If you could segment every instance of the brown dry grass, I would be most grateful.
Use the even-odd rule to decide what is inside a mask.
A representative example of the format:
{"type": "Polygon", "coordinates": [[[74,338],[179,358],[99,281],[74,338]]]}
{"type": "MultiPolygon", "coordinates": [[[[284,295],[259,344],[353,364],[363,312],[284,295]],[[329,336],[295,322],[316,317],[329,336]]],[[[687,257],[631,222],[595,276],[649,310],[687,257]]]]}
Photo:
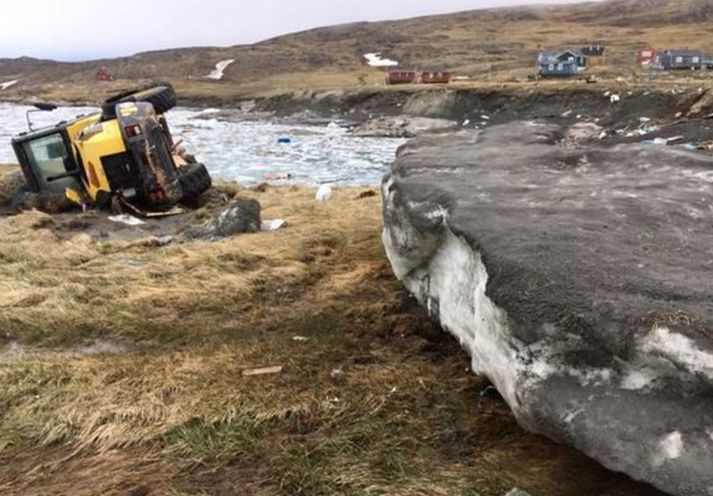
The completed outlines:
{"type": "Polygon", "coordinates": [[[392,276],[380,244],[379,198],[357,198],[362,189],[339,189],[330,203],[316,204],[309,189],[272,188],[263,194],[241,191],[262,201],[264,218],[285,217],[290,227],[277,232],[238,236],[214,243],[192,242],[159,248],[126,242],[107,242],[58,230],[52,218],[34,211],[0,219],[0,446],[0,492],[4,495],[74,494],[265,495],[389,494],[394,495],[501,495],[516,485],[542,495],[652,494],[651,489],[635,485],[564,448],[519,430],[504,404],[477,395],[486,382],[468,372],[468,358],[417,311],[392,276]],[[283,365],[280,374],[250,377],[241,374],[248,367],[283,365]]]}

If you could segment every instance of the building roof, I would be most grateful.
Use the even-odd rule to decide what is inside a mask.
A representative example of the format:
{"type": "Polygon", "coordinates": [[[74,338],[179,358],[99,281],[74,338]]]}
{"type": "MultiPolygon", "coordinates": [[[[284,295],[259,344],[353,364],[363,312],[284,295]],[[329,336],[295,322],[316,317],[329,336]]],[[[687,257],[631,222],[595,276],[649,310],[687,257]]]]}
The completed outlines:
{"type": "Polygon", "coordinates": [[[581,51],[574,49],[565,49],[561,50],[545,50],[540,52],[538,56],[538,61],[543,63],[550,62],[562,62],[558,60],[562,55],[570,53],[576,57],[582,57],[583,55],[581,51]]]}
{"type": "Polygon", "coordinates": [[[684,49],[669,49],[658,52],[663,54],[672,56],[693,57],[703,57],[707,55],[702,50],[684,49]]]}
{"type": "Polygon", "coordinates": [[[606,51],[606,46],[599,44],[595,45],[591,45],[583,47],[580,51],[586,56],[603,56],[606,51]]]}

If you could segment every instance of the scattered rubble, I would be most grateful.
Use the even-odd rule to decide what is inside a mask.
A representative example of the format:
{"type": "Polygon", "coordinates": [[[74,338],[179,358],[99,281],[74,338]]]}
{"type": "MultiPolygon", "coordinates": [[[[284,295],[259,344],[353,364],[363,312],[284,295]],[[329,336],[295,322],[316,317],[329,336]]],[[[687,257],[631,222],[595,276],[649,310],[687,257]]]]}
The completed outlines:
{"type": "Polygon", "coordinates": [[[412,138],[422,133],[429,132],[441,132],[455,130],[458,126],[456,122],[448,120],[422,117],[415,117],[403,116],[395,117],[385,116],[371,119],[356,127],[352,132],[355,136],[366,137],[412,138]]]}
{"type": "Polygon", "coordinates": [[[283,366],[271,366],[269,367],[265,367],[249,369],[244,369],[241,374],[246,377],[251,376],[272,375],[281,373],[283,370],[283,366]]]}

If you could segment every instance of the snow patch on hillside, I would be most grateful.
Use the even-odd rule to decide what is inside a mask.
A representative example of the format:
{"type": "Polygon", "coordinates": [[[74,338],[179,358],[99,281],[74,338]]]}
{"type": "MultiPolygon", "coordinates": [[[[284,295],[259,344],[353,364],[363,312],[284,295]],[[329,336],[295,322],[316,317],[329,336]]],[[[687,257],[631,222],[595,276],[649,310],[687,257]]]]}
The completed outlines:
{"type": "Polygon", "coordinates": [[[399,62],[394,60],[382,58],[381,53],[377,52],[378,53],[370,53],[364,54],[364,58],[366,59],[369,66],[374,67],[394,67],[399,65],[399,62]]]}
{"type": "Polygon", "coordinates": [[[5,90],[18,83],[18,80],[11,80],[13,81],[3,82],[5,83],[0,83],[0,90],[5,90]]]}
{"type": "Polygon", "coordinates": [[[224,76],[224,72],[229,66],[235,62],[235,59],[228,59],[220,61],[216,65],[216,69],[206,76],[209,79],[218,80],[222,80],[224,76]]]}

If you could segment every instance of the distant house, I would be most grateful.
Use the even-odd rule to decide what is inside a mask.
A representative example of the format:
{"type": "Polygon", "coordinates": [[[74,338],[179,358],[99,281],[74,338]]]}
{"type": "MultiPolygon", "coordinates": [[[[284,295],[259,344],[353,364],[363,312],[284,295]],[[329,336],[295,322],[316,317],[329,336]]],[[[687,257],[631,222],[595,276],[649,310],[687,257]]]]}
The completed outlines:
{"type": "Polygon", "coordinates": [[[636,52],[636,56],[637,64],[644,66],[652,66],[656,61],[657,54],[657,50],[650,46],[640,47],[636,52]]]}
{"type": "Polygon", "coordinates": [[[97,81],[108,82],[113,81],[113,76],[111,72],[106,68],[101,68],[96,72],[95,77],[97,81]]]}
{"type": "Polygon", "coordinates": [[[656,63],[662,70],[696,70],[713,66],[713,59],[707,54],[701,50],[681,49],[675,50],[666,50],[658,51],[656,57],[656,63]]]}
{"type": "Polygon", "coordinates": [[[604,66],[606,63],[606,46],[599,44],[592,44],[581,49],[581,52],[585,58],[585,64],[587,67],[604,66]]]}
{"type": "Polygon", "coordinates": [[[586,67],[586,57],[578,50],[567,49],[562,51],[546,51],[540,52],[538,56],[539,74],[544,77],[570,77],[575,75],[586,67]]]}
{"type": "Polygon", "coordinates": [[[452,78],[451,72],[440,70],[427,71],[405,70],[390,70],[386,80],[387,84],[393,85],[406,84],[446,84],[450,82],[452,78]]]}

